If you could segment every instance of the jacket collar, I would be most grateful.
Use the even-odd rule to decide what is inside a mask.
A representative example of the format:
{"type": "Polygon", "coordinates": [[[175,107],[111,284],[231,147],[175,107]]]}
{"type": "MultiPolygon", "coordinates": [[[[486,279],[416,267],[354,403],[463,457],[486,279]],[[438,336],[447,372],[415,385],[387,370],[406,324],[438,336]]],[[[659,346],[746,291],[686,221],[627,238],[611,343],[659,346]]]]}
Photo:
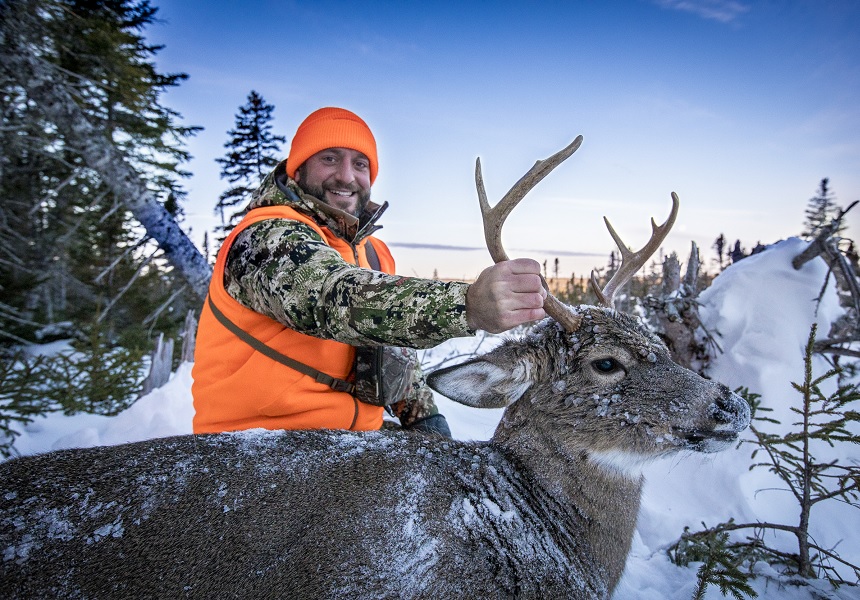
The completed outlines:
{"type": "Polygon", "coordinates": [[[370,200],[358,217],[334,207],[311,195],[304,192],[293,179],[289,178],[286,173],[286,159],[277,165],[273,172],[266,177],[261,185],[253,194],[246,211],[266,206],[277,205],[287,205],[310,216],[322,226],[326,227],[336,235],[351,244],[356,245],[362,240],[383,227],[376,223],[388,206],[387,202],[379,205],[370,200]]]}

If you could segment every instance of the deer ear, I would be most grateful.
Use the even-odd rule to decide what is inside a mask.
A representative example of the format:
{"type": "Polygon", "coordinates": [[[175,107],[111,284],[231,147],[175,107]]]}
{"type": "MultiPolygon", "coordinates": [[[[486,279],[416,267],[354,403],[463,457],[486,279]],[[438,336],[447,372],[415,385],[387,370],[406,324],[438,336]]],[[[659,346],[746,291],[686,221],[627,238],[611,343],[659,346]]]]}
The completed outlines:
{"type": "Polygon", "coordinates": [[[490,355],[438,370],[428,375],[428,385],[441,394],[461,404],[478,408],[499,408],[507,406],[519,399],[532,384],[527,375],[530,370],[528,362],[523,362],[512,368],[508,365],[501,365],[489,360],[490,355]]]}

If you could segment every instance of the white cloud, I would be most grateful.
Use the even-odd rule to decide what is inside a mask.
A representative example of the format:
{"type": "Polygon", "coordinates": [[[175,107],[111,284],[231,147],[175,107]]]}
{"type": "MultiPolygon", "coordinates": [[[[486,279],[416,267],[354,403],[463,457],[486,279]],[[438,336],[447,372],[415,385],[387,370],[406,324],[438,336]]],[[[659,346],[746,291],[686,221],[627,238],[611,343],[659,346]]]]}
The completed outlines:
{"type": "Polygon", "coordinates": [[[716,20],[722,23],[730,23],[734,22],[742,15],[750,10],[749,6],[733,0],[655,0],[655,3],[663,8],[671,9],[689,12],[706,19],[716,20]]]}

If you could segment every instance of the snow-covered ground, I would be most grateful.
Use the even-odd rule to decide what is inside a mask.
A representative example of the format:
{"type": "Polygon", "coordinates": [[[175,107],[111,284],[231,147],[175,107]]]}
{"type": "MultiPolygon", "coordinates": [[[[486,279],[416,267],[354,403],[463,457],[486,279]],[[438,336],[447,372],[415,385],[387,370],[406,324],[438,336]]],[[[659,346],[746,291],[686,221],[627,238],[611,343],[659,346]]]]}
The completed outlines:
{"type": "MultiPolygon", "coordinates": [[[[720,333],[719,343],[723,351],[711,367],[709,375],[733,389],[743,385],[762,396],[763,405],[775,410],[770,415],[788,424],[793,420],[787,407],[799,397],[790,384],[803,378],[803,351],[812,322],[818,321],[820,335],[826,335],[830,324],[841,312],[835,294],[829,289],[816,314],[816,302],[827,268],[817,259],[796,272],[789,264],[805,243],[792,238],[735,265],[719,276],[701,298],[703,320],[708,329],[720,333]]],[[[703,521],[710,526],[734,517],[738,522],[766,521],[796,524],[798,509],[787,492],[773,490],[781,485],[764,469],[749,470],[751,450],[748,446],[714,455],[687,454],[675,459],[654,463],[648,468],[639,521],[624,577],[615,593],[615,600],[688,600],[693,592],[697,565],[679,569],[668,560],[665,550],[687,526],[697,530],[703,521]]],[[[29,424],[14,445],[17,453],[28,454],[62,448],[107,445],[191,432],[192,407],[190,364],[183,364],[166,384],[115,417],[48,415],[29,424]]],[[[856,565],[860,560],[860,511],[835,502],[827,502],[812,513],[812,530],[819,545],[837,548],[842,556],[856,565]]],[[[489,439],[503,411],[471,409],[438,397],[438,401],[457,439],[489,439]]],[[[860,590],[846,586],[835,592],[826,584],[800,588],[760,577],[753,585],[761,598],[808,600],[814,598],[860,599],[860,590]]],[[[482,353],[500,340],[468,338],[450,341],[425,353],[424,362],[430,366],[476,348],[482,353]]],[[[844,464],[858,464],[860,450],[840,448],[833,456],[844,464]]],[[[722,598],[718,589],[710,588],[706,598],[722,598]]],[[[768,542],[784,544],[791,551],[791,539],[773,540],[768,542]]],[[[822,373],[825,366],[822,360],[817,366],[822,373]]]]}

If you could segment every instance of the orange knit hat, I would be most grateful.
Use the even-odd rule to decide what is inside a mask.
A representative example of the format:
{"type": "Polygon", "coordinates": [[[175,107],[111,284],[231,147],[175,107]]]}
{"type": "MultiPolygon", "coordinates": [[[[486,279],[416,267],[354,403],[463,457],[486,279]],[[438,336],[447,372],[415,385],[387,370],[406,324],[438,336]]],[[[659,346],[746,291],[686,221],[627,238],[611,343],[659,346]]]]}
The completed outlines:
{"type": "Polygon", "coordinates": [[[292,140],[286,171],[289,177],[294,178],[296,170],[309,158],[318,152],[330,148],[347,148],[361,152],[370,160],[370,180],[372,185],[377,175],[378,165],[376,142],[368,126],[360,117],[345,109],[330,107],[326,107],[313,112],[301,123],[292,140]]]}

